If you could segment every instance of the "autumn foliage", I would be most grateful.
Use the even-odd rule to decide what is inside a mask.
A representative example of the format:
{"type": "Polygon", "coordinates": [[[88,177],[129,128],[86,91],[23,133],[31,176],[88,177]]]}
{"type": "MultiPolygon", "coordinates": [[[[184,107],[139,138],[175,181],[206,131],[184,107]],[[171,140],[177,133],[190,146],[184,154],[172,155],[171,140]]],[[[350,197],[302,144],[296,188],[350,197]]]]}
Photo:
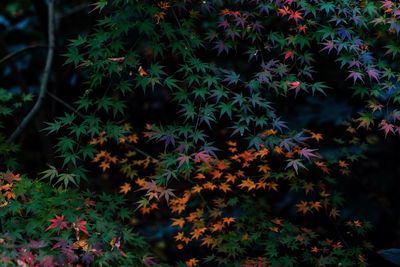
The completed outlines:
{"type": "MultiPolygon", "coordinates": [[[[193,0],[155,1],[100,0],[91,4],[89,10],[97,15],[97,24],[87,33],[70,40],[62,55],[66,65],[85,80],[83,90],[69,103],[64,103],[65,111],[41,126],[41,132],[54,139],[53,156],[34,177],[28,177],[16,163],[20,150],[16,142],[7,141],[8,128],[0,133],[1,166],[5,169],[0,174],[0,213],[1,219],[0,264],[22,266],[264,266],[368,266],[370,259],[375,260],[377,249],[367,236],[374,228],[364,213],[348,209],[353,197],[347,187],[373,145],[400,137],[400,89],[399,60],[400,5],[393,1],[302,0],[198,1],[193,0]],[[353,107],[338,115],[321,103],[330,97],[343,99],[353,107]],[[304,109],[299,116],[297,106],[306,106],[319,105],[319,111],[304,109]],[[323,117],[320,125],[312,119],[323,117]],[[324,123],[330,115],[333,123],[324,123]]],[[[33,98],[0,89],[0,115],[10,119],[16,110],[12,103],[24,105],[33,98]]]]}

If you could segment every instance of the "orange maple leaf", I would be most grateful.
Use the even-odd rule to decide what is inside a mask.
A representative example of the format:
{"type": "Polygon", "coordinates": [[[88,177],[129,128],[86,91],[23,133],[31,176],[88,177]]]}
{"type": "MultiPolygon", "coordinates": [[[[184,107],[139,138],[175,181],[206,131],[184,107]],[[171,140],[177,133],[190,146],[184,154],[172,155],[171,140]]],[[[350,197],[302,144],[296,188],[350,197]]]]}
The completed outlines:
{"type": "Polygon", "coordinates": [[[224,177],[226,180],[226,182],[229,182],[234,183],[235,182],[237,178],[236,176],[231,174],[232,173],[227,173],[224,177]]]}
{"type": "Polygon", "coordinates": [[[148,76],[149,75],[144,69],[141,65],[138,69],[138,73],[141,77],[148,76]]]}
{"type": "Polygon", "coordinates": [[[311,208],[315,209],[315,210],[319,211],[320,208],[322,208],[321,203],[322,202],[317,201],[315,202],[311,202],[311,208]]]}
{"type": "Polygon", "coordinates": [[[208,235],[206,235],[202,240],[201,246],[203,246],[212,247],[212,248],[216,246],[216,241],[212,236],[208,235]]]}
{"type": "Polygon", "coordinates": [[[222,231],[224,227],[224,225],[222,221],[220,222],[214,223],[212,226],[211,232],[222,231]]]}
{"type": "Polygon", "coordinates": [[[199,239],[200,237],[207,229],[206,227],[202,227],[202,228],[195,229],[190,233],[191,237],[191,239],[199,239]]]}
{"type": "Polygon", "coordinates": [[[179,226],[180,228],[184,228],[183,227],[185,223],[184,217],[183,219],[182,217],[177,219],[176,218],[172,218],[173,222],[171,225],[172,226],[179,226]]]}
{"type": "Polygon", "coordinates": [[[206,182],[208,183],[203,184],[203,188],[206,189],[213,191],[213,190],[217,188],[217,186],[211,182],[206,182]]]}
{"type": "Polygon", "coordinates": [[[302,212],[303,214],[304,215],[311,210],[309,209],[308,205],[308,202],[304,201],[299,202],[301,203],[296,204],[297,210],[297,212],[302,212]]]}
{"type": "Polygon", "coordinates": [[[200,173],[199,173],[193,178],[197,179],[202,180],[200,179],[205,179],[206,178],[204,174],[200,173]]]}
{"type": "Polygon", "coordinates": [[[198,265],[199,262],[200,261],[195,258],[191,258],[191,259],[185,262],[187,267],[193,267],[198,265]]]}
{"type": "Polygon", "coordinates": [[[192,186],[192,190],[190,190],[194,193],[200,193],[202,190],[203,189],[202,186],[201,186],[197,184],[193,187],[192,186]]]}
{"type": "Polygon", "coordinates": [[[249,191],[256,188],[256,184],[251,180],[248,177],[247,179],[242,181],[242,183],[237,186],[241,188],[241,189],[246,188],[248,188],[248,192],[249,191]]]}
{"type": "Polygon", "coordinates": [[[229,184],[225,183],[221,183],[219,186],[219,189],[223,191],[225,193],[229,191],[232,191],[232,189],[231,189],[229,184]]]}
{"type": "Polygon", "coordinates": [[[323,140],[323,135],[321,133],[317,133],[311,132],[311,139],[313,139],[317,141],[318,142],[321,140],[323,140]]]}
{"type": "Polygon", "coordinates": [[[108,169],[110,168],[110,163],[105,161],[102,161],[100,165],[98,166],[101,167],[103,172],[104,172],[108,169]]]}
{"type": "Polygon", "coordinates": [[[231,217],[224,217],[223,219],[223,223],[227,224],[228,226],[232,223],[235,222],[235,218],[231,217]]]}
{"type": "Polygon", "coordinates": [[[128,183],[124,183],[121,187],[120,185],[120,189],[119,193],[127,194],[130,190],[131,192],[131,185],[128,183]]]}
{"type": "Polygon", "coordinates": [[[280,185],[275,182],[268,182],[269,183],[266,183],[267,188],[268,186],[268,190],[271,190],[278,191],[278,185],[280,185]]]}
{"type": "Polygon", "coordinates": [[[258,166],[258,171],[262,172],[263,173],[267,173],[272,169],[266,164],[262,164],[258,166]]]}

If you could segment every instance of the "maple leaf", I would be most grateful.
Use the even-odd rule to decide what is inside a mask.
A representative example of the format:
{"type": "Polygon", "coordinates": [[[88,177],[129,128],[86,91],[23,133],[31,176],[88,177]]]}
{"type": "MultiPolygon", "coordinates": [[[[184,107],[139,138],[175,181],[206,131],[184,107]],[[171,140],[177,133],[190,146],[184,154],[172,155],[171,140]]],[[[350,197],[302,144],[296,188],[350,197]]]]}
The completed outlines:
{"type": "Polygon", "coordinates": [[[225,183],[221,183],[219,186],[220,191],[221,190],[225,193],[229,192],[227,191],[232,191],[232,189],[231,189],[229,184],[225,183]]]}
{"type": "Polygon", "coordinates": [[[363,74],[359,72],[355,71],[349,71],[350,74],[349,75],[346,79],[346,80],[350,78],[354,79],[353,80],[353,84],[355,84],[357,80],[361,80],[363,83],[363,74]]]}
{"type": "Polygon", "coordinates": [[[57,229],[57,233],[58,232],[63,229],[68,228],[68,226],[67,222],[64,221],[64,215],[58,216],[57,214],[55,218],[55,219],[48,220],[52,223],[51,225],[47,227],[46,231],[50,230],[51,229],[57,229]]]}
{"type": "Polygon", "coordinates": [[[369,68],[367,71],[367,74],[368,76],[371,80],[374,79],[377,81],[379,81],[380,76],[380,72],[377,70],[373,68],[369,68]]]}
{"type": "Polygon", "coordinates": [[[143,264],[147,267],[155,266],[159,263],[156,262],[154,257],[144,256],[142,260],[143,264]]]}
{"type": "Polygon", "coordinates": [[[199,173],[193,178],[196,179],[200,179],[198,180],[205,179],[206,178],[204,174],[203,173],[199,173]]]}
{"type": "Polygon", "coordinates": [[[293,10],[289,11],[289,18],[288,18],[289,20],[292,19],[297,23],[299,19],[303,19],[302,15],[304,15],[299,11],[291,11],[293,10]]]}
{"type": "Polygon", "coordinates": [[[330,40],[327,41],[321,44],[324,45],[324,48],[319,51],[321,52],[325,50],[328,50],[328,54],[330,53],[332,49],[336,49],[336,46],[334,42],[330,40]]]}
{"type": "Polygon", "coordinates": [[[230,173],[228,173],[223,177],[227,180],[225,181],[228,182],[235,183],[235,182],[237,178],[238,177],[230,173]]]}
{"type": "Polygon", "coordinates": [[[202,240],[201,246],[205,246],[210,247],[212,248],[216,246],[216,241],[212,236],[208,235],[206,235],[202,240]]]}
{"type": "Polygon", "coordinates": [[[321,203],[322,202],[316,201],[315,202],[311,202],[311,208],[315,209],[315,210],[319,211],[320,208],[322,208],[321,203]]]}
{"type": "Polygon", "coordinates": [[[202,191],[203,187],[201,185],[197,184],[194,186],[193,186],[191,191],[194,193],[200,193],[202,191]]]}
{"type": "Polygon", "coordinates": [[[119,193],[127,194],[130,190],[131,192],[131,185],[128,183],[124,183],[121,187],[120,185],[120,189],[119,193]]]}
{"type": "Polygon", "coordinates": [[[329,215],[334,218],[336,218],[338,215],[339,217],[340,211],[335,208],[334,208],[330,211],[329,215]]]}
{"type": "Polygon", "coordinates": [[[381,111],[384,106],[377,101],[375,100],[370,100],[368,103],[368,107],[372,109],[372,112],[381,111]]]}
{"type": "Polygon", "coordinates": [[[220,179],[223,173],[221,171],[217,170],[214,170],[209,173],[212,175],[212,179],[220,179]]]}
{"type": "Polygon", "coordinates": [[[192,156],[194,156],[194,160],[196,163],[200,162],[209,163],[212,159],[212,157],[205,151],[199,151],[201,152],[193,153],[192,156]]]}
{"type": "Polygon", "coordinates": [[[302,212],[304,216],[309,210],[310,210],[308,206],[308,202],[304,201],[299,202],[301,203],[296,204],[297,210],[297,212],[302,212]]]}
{"type": "Polygon", "coordinates": [[[278,184],[275,182],[270,182],[266,183],[266,185],[267,186],[269,190],[273,190],[277,192],[278,190],[278,184]]]}
{"type": "Polygon", "coordinates": [[[182,154],[181,155],[181,156],[176,159],[179,161],[178,168],[182,166],[184,164],[189,164],[189,162],[191,158],[192,157],[182,154]]]}
{"type": "Polygon", "coordinates": [[[307,159],[307,160],[311,160],[312,157],[319,157],[319,156],[313,153],[313,152],[317,150],[318,149],[314,149],[302,148],[302,149],[298,151],[298,154],[303,157],[307,159]]]}
{"type": "Polygon", "coordinates": [[[296,90],[296,94],[301,88],[300,87],[301,83],[298,81],[290,82],[288,81],[286,82],[289,86],[288,90],[296,90]]]}
{"type": "Polygon", "coordinates": [[[213,190],[217,188],[217,186],[211,182],[206,182],[208,183],[203,184],[203,188],[209,190],[213,191],[213,190]]]}
{"type": "Polygon", "coordinates": [[[313,191],[314,184],[310,182],[311,183],[306,183],[303,185],[303,189],[304,189],[306,194],[308,195],[311,191],[313,191]]]}
{"type": "Polygon", "coordinates": [[[108,169],[110,168],[110,163],[105,161],[102,161],[100,165],[98,166],[101,167],[103,172],[104,172],[108,169]]]}
{"type": "Polygon", "coordinates": [[[224,30],[230,26],[229,22],[226,20],[224,20],[218,23],[218,27],[222,27],[224,30]]]}
{"type": "Polygon", "coordinates": [[[199,239],[199,237],[208,229],[205,227],[201,227],[203,228],[194,229],[190,234],[192,239],[199,239]]]}
{"type": "Polygon", "coordinates": [[[77,232],[81,231],[86,234],[89,235],[88,231],[85,225],[87,224],[87,221],[80,219],[82,218],[77,218],[75,222],[74,224],[73,222],[73,227],[77,232]]]}
{"type": "Polygon", "coordinates": [[[170,197],[175,197],[175,194],[171,191],[174,191],[174,189],[167,189],[163,187],[159,188],[159,198],[165,197],[164,198],[168,204],[170,197]]]}
{"type": "Polygon", "coordinates": [[[311,133],[311,139],[313,139],[319,143],[319,141],[325,139],[321,136],[323,135],[319,133],[311,133]]]}
{"type": "Polygon", "coordinates": [[[385,134],[385,139],[387,136],[387,135],[389,132],[394,133],[394,125],[386,122],[385,120],[382,120],[380,124],[379,123],[380,129],[381,130],[383,130],[385,134]]]}
{"type": "Polygon", "coordinates": [[[176,219],[177,218],[172,218],[173,222],[171,225],[172,226],[179,226],[180,228],[184,228],[183,227],[185,223],[185,222],[184,218],[180,218],[176,219]]]}
{"type": "Polygon", "coordinates": [[[185,262],[186,266],[189,267],[193,267],[198,265],[199,262],[200,261],[195,258],[191,258],[191,259],[185,262]]]}
{"type": "Polygon", "coordinates": [[[138,73],[141,77],[148,76],[149,75],[144,69],[141,65],[138,69],[138,73]]]}
{"type": "Polygon", "coordinates": [[[294,59],[295,53],[293,51],[289,50],[285,52],[284,55],[284,59],[285,61],[290,58],[290,59],[294,59]]]}
{"type": "Polygon", "coordinates": [[[288,167],[292,167],[295,171],[297,175],[299,167],[306,169],[307,169],[303,164],[300,159],[289,159],[288,161],[287,159],[288,163],[285,169],[290,168],[288,167]]]}
{"type": "Polygon", "coordinates": [[[251,180],[248,177],[247,179],[242,181],[242,183],[237,186],[240,187],[242,189],[247,187],[248,188],[248,192],[249,191],[256,188],[256,184],[251,180]]]}
{"type": "Polygon", "coordinates": [[[214,223],[212,226],[211,232],[218,232],[223,230],[224,226],[223,222],[216,222],[218,223],[214,223]]]}
{"type": "Polygon", "coordinates": [[[217,55],[219,55],[223,52],[226,52],[228,55],[229,49],[229,48],[225,42],[221,41],[218,41],[214,44],[216,44],[213,48],[213,49],[217,49],[218,50],[217,55]]]}
{"type": "Polygon", "coordinates": [[[347,168],[349,165],[346,161],[342,160],[340,160],[339,159],[338,164],[341,168],[347,168]]]}
{"type": "Polygon", "coordinates": [[[227,224],[228,226],[232,223],[235,222],[235,218],[231,217],[224,217],[223,219],[223,223],[227,224]]]}

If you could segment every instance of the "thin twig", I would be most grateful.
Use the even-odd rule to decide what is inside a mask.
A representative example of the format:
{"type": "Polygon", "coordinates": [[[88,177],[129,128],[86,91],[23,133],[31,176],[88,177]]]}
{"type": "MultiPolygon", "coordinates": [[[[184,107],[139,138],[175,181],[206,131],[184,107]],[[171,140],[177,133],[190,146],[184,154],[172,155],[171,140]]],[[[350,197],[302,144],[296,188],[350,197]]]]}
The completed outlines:
{"type": "Polygon", "coordinates": [[[67,108],[78,115],[80,117],[83,119],[85,118],[85,116],[77,110],[63,100],[58,97],[55,95],[49,92],[47,92],[48,95],[55,100],[66,107],[67,108]]]}
{"type": "Polygon", "coordinates": [[[7,143],[11,143],[14,142],[27,126],[32,119],[36,114],[42,105],[43,101],[45,97],[50,74],[54,55],[55,36],[54,31],[54,0],[49,0],[48,3],[48,46],[46,62],[43,73],[42,79],[40,85],[40,89],[39,93],[38,98],[35,104],[28,114],[27,114],[19,125],[16,129],[7,140],[7,143]]]}
{"type": "Polygon", "coordinates": [[[39,48],[47,48],[47,46],[46,45],[36,44],[32,44],[34,45],[30,45],[23,48],[14,52],[8,54],[2,58],[0,60],[0,65],[17,55],[29,50],[39,48]]]}

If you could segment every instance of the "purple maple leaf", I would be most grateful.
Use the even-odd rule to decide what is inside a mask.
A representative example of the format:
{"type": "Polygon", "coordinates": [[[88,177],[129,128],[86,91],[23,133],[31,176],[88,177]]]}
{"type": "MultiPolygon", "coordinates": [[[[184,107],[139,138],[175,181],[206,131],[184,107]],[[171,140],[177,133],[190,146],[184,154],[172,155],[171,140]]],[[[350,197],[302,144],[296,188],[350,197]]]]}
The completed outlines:
{"type": "Polygon", "coordinates": [[[89,266],[93,261],[94,263],[94,255],[91,253],[85,253],[82,257],[81,259],[84,264],[86,264],[86,266],[89,266]]]}
{"type": "Polygon", "coordinates": [[[226,20],[224,20],[218,23],[218,27],[221,27],[225,29],[229,27],[230,26],[228,21],[226,20]]]}
{"type": "Polygon", "coordinates": [[[217,54],[219,55],[223,52],[225,51],[228,55],[229,50],[228,46],[222,41],[217,41],[215,47],[214,45],[213,49],[217,49],[218,50],[217,54]]]}
{"type": "Polygon", "coordinates": [[[297,175],[299,167],[302,168],[307,169],[301,161],[300,159],[290,159],[286,161],[288,161],[288,163],[285,169],[290,168],[290,167],[294,169],[297,175]]]}
{"type": "Polygon", "coordinates": [[[318,149],[312,149],[304,148],[300,150],[299,149],[298,154],[301,156],[305,158],[310,161],[312,159],[310,158],[316,157],[320,157],[313,152],[317,150],[318,149]]]}
{"type": "Polygon", "coordinates": [[[287,126],[287,122],[280,120],[280,117],[276,118],[275,118],[272,123],[272,126],[274,129],[278,129],[281,133],[283,130],[283,128],[288,128],[287,126]]]}
{"type": "Polygon", "coordinates": [[[328,54],[330,53],[332,49],[336,49],[336,46],[334,42],[330,40],[327,41],[321,44],[324,45],[324,48],[320,50],[321,52],[325,50],[328,50],[328,54]]]}
{"type": "Polygon", "coordinates": [[[367,70],[367,74],[371,80],[374,79],[377,81],[379,81],[380,76],[380,72],[377,70],[373,68],[371,68],[367,70]]]}
{"type": "Polygon", "coordinates": [[[157,262],[156,262],[154,257],[144,256],[142,260],[143,264],[147,267],[151,267],[152,266],[157,265],[157,262]]]}
{"type": "Polygon", "coordinates": [[[211,161],[212,157],[205,151],[199,151],[201,152],[193,153],[192,156],[194,156],[194,161],[197,162],[202,162],[207,163],[211,161]]]}
{"type": "Polygon", "coordinates": [[[349,68],[351,68],[355,66],[358,67],[360,67],[360,62],[357,60],[354,59],[350,61],[349,64],[349,68]]]}
{"type": "Polygon", "coordinates": [[[362,80],[360,81],[364,82],[362,77],[363,77],[362,73],[355,71],[349,71],[350,74],[349,75],[346,79],[346,80],[350,78],[354,79],[353,80],[354,85],[355,84],[357,80],[362,80]]]}
{"type": "Polygon", "coordinates": [[[385,120],[381,120],[383,121],[378,125],[380,126],[380,130],[383,130],[385,134],[385,139],[387,136],[387,135],[389,132],[394,133],[394,125],[386,122],[385,120]]]}
{"type": "Polygon", "coordinates": [[[252,23],[252,28],[255,32],[260,33],[263,28],[264,30],[264,28],[259,21],[255,21],[257,22],[252,23]]]}
{"type": "Polygon", "coordinates": [[[46,247],[47,244],[45,244],[47,243],[41,240],[35,241],[37,240],[30,240],[29,247],[33,249],[37,249],[41,248],[46,247]]]}

